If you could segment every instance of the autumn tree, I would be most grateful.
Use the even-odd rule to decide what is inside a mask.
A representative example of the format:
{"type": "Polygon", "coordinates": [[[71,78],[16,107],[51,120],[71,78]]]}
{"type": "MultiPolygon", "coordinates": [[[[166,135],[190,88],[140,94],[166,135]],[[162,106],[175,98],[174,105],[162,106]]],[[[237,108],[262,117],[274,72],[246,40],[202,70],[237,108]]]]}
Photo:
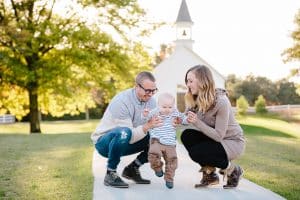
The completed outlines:
{"type": "Polygon", "coordinates": [[[153,66],[155,67],[161,63],[163,61],[169,56],[173,53],[174,49],[174,47],[170,44],[162,44],[161,43],[159,52],[155,52],[154,59],[154,61],[153,66]]]}
{"type": "Polygon", "coordinates": [[[145,23],[144,13],[135,0],[117,1],[113,0],[99,1],[85,0],[81,1],[61,0],[1,0],[0,5],[0,107],[0,112],[15,114],[19,120],[29,112],[31,133],[40,133],[39,112],[56,116],[60,116],[66,113],[75,114],[95,105],[91,95],[91,89],[101,90],[104,99],[108,100],[116,91],[133,85],[133,77],[138,71],[148,69],[151,63],[150,57],[141,44],[140,40],[132,40],[146,35],[154,26],[145,23]]]}

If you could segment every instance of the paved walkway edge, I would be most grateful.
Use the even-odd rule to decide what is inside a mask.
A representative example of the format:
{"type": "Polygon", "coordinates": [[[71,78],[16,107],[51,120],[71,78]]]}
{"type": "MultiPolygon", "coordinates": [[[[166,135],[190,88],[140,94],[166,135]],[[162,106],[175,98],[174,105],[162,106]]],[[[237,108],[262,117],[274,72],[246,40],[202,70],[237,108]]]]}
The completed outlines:
{"type": "MultiPolygon", "coordinates": [[[[190,160],[186,151],[182,145],[178,143],[177,148],[178,160],[179,162],[175,177],[174,185],[174,189],[166,189],[163,178],[157,178],[148,163],[140,168],[142,176],[145,178],[151,179],[151,185],[138,185],[131,181],[124,178],[123,180],[130,184],[128,189],[121,189],[104,186],[103,182],[106,171],[106,158],[101,157],[95,150],[93,156],[93,165],[92,167],[94,178],[93,200],[127,199],[150,200],[159,199],[184,199],[188,200],[199,199],[243,199],[256,200],[260,199],[265,200],[282,200],[284,198],[277,194],[250,181],[243,178],[241,180],[238,188],[225,190],[221,186],[225,183],[221,182],[224,177],[220,176],[220,184],[209,188],[195,189],[194,184],[199,182],[201,177],[197,164],[190,160]]],[[[118,174],[120,174],[125,166],[133,160],[135,159],[136,155],[123,157],[117,170],[118,174]]]]}

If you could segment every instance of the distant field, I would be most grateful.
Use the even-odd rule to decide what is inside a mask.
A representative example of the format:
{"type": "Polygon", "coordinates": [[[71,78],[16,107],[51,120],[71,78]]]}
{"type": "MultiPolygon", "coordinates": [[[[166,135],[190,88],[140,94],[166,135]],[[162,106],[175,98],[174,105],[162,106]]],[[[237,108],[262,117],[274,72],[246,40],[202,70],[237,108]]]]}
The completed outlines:
{"type": "MultiPolygon", "coordinates": [[[[77,133],[88,132],[92,132],[96,126],[98,124],[99,120],[88,120],[90,121],[82,120],[71,120],[69,121],[43,121],[41,124],[41,129],[44,135],[45,134],[51,134],[56,133],[54,134],[63,133],[77,133]]],[[[28,134],[29,132],[30,127],[29,123],[28,123],[18,122],[20,123],[8,124],[0,124],[0,134],[12,134],[10,133],[19,134],[28,134]]]]}

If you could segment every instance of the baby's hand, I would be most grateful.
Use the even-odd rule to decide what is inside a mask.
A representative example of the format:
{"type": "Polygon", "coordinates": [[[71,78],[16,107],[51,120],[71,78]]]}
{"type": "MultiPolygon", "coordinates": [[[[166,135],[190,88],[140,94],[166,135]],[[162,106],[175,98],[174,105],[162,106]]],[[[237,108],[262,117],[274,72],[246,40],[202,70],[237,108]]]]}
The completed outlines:
{"type": "Polygon", "coordinates": [[[144,117],[147,117],[150,111],[148,108],[146,108],[142,111],[144,112],[142,113],[144,117]]]}
{"type": "Polygon", "coordinates": [[[173,123],[172,123],[174,127],[175,127],[180,124],[182,123],[182,119],[180,117],[177,117],[173,118],[173,123]]]}

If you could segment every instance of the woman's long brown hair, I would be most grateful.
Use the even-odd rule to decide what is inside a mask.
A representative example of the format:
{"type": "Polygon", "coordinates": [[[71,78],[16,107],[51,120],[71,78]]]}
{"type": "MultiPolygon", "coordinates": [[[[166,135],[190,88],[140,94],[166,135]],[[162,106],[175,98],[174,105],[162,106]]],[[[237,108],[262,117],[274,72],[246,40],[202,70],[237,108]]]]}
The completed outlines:
{"type": "Polygon", "coordinates": [[[185,103],[187,108],[190,109],[197,109],[197,111],[200,111],[204,113],[214,104],[215,98],[215,85],[212,74],[209,68],[204,65],[196,65],[188,70],[185,76],[185,82],[187,85],[187,76],[190,72],[194,74],[198,82],[199,91],[197,95],[193,95],[189,89],[185,95],[185,103]]]}

